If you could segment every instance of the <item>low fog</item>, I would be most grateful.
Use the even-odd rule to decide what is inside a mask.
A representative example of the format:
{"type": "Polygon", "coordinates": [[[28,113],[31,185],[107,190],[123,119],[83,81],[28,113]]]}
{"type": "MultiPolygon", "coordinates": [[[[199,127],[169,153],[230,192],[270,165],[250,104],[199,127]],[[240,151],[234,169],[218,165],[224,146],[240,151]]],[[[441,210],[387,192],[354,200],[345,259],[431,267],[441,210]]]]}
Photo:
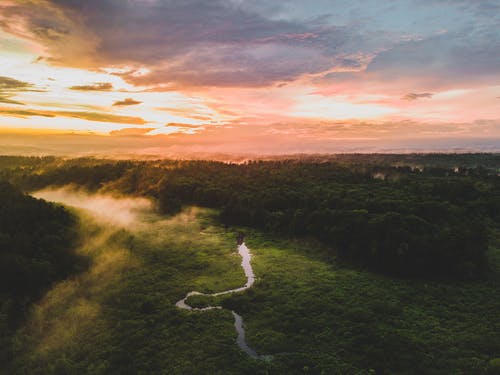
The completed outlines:
{"type": "Polygon", "coordinates": [[[103,336],[104,340],[119,336],[122,330],[115,330],[119,316],[114,315],[115,310],[109,308],[110,301],[125,300],[142,288],[149,287],[152,274],[157,275],[153,287],[145,292],[161,295],[165,300],[165,307],[170,315],[176,313],[175,301],[196,285],[203,291],[213,289],[207,282],[207,275],[223,273],[220,269],[214,270],[220,262],[227,274],[235,274],[238,286],[243,278],[238,258],[227,253],[234,253],[235,247],[229,246],[224,237],[215,234],[220,230],[202,223],[203,210],[195,207],[185,209],[175,216],[167,217],[155,213],[153,202],[143,198],[121,197],[108,194],[89,193],[72,185],[59,188],[49,188],[34,192],[33,196],[75,208],[76,214],[80,219],[79,228],[80,244],[76,252],[90,259],[89,268],[83,272],[56,284],[47,293],[33,308],[33,313],[26,324],[26,337],[30,346],[30,355],[50,361],[51,356],[65,355],[79,345],[83,337],[103,336]],[[196,268],[200,257],[209,258],[208,254],[219,262],[207,262],[203,269],[196,268]],[[168,272],[161,273],[161,268],[151,258],[160,259],[174,267],[164,266],[168,272]],[[167,281],[176,287],[164,288],[167,281]],[[180,269],[184,272],[171,271],[180,269]]]}
{"type": "Polygon", "coordinates": [[[57,189],[51,188],[44,189],[33,193],[32,195],[37,198],[41,198],[50,201],[59,203],[87,211],[96,219],[103,223],[126,227],[139,223],[139,216],[146,214],[151,213],[153,206],[152,202],[144,198],[134,197],[117,197],[106,194],[92,194],[72,186],[66,186],[57,189]]]}
{"type": "Polygon", "coordinates": [[[123,159],[132,158],[144,159],[155,158],[234,160],[245,158],[257,158],[282,155],[349,153],[396,153],[429,152],[500,152],[499,135],[483,136],[484,133],[462,137],[451,134],[436,138],[416,135],[422,130],[414,129],[414,139],[389,138],[378,135],[363,138],[355,137],[341,137],[334,134],[318,138],[296,137],[289,136],[285,143],[281,137],[287,129],[281,129],[275,134],[258,135],[259,129],[252,127],[246,130],[250,135],[240,136],[230,133],[224,133],[224,138],[217,138],[217,134],[161,136],[107,136],[92,134],[23,134],[3,132],[0,137],[0,150],[3,155],[28,155],[33,156],[50,155],[76,157],[92,156],[123,159]]]}

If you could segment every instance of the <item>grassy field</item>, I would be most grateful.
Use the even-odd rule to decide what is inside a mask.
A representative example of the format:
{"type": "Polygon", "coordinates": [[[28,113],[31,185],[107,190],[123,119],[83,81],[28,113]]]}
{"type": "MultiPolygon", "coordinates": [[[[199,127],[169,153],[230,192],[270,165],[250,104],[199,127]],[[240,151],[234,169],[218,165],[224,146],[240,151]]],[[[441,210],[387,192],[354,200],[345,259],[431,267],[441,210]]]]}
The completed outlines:
{"type": "MultiPolygon", "coordinates": [[[[273,361],[252,360],[236,346],[232,314],[227,310],[192,312],[177,309],[174,304],[189,291],[215,292],[242,286],[245,280],[236,247],[236,235],[242,228],[225,228],[216,224],[213,211],[189,207],[172,218],[164,218],[151,213],[143,213],[125,228],[97,220],[80,211],[82,236],[87,239],[79,251],[91,259],[90,269],[76,277],[57,284],[35,307],[28,321],[13,339],[15,361],[5,369],[5,374],[280,374],[284,373],[341,374],[464,374],[487,373],[489,361],[499,356],[500,341],[498,268],[482,282],[445,284],[412,280],[399,280],[338,266],[318,256],[317,244],[275,239],[245,228],[246,242],[254,255],[252,262],[257,280],[252,288],[240,294],[216,298],[226,307],[237,311],[245,320],[247,341],[259,354],[272,355],[273,361]]],[[[207,302],[200,298],[192,303],[201,306],[207,302]]],[[[498,260],[498,245],[490,255],[498,260]]]]}

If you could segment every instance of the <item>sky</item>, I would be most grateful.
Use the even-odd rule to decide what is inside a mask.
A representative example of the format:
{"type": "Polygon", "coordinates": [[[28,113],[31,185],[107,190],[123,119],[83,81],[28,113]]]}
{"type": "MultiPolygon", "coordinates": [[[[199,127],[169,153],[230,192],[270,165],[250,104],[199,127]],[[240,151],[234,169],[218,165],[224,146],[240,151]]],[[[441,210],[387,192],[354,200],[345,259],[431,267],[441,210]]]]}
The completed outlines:
{"type": "Polygon", "coordinates": [[[77,153],[167,155],[223,153],[261,154],[396,151],[500,150],[500,1],[493,0],[181,0],[0,0],[0,153],[77,153]]]}

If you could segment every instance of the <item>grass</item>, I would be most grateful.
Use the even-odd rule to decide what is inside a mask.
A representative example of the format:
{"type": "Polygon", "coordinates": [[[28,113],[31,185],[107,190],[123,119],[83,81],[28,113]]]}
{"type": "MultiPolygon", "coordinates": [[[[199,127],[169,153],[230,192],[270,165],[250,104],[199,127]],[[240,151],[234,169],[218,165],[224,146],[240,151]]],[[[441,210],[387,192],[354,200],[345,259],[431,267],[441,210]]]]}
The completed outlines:
{"type": "MultiPolygon", "coordinates": [[[[318,244],[272,238],[261,233],[245,229],[257,280],[252,288],[241,293],[214,298],[199,296],[190,297],[189,303],[201,307],[207,304],[220,304],[243,315],[248,344],[259,353],[274,355],[270,362],[251,359],[236,346],[233,318],[227,309],[193,312],[177,309],[174,304],[192,290],[209,293],[240,287],[246,282],[236,250],[236,234],[241,228],[225,229],[216,223],[214,211],[188,207],[180,214],[168,219],[149,214],[125,229],[96,222],[88,216],[84,217],[82,231],[87,240],[80,250],[92,260],[89,271],[58,284],[35,306],[27,324],[14,336],[15,361],[6,368],[5,374],[368,374],[485,374],[499,356],[500,340],[498,269],[482,282],[447,284],[417,280],[392,279],[367,272],[340,267],[330,258],[327,262],[318,244]]],[[[491,256],[497,260],[499,245],[491,248],[491,256]]]]}

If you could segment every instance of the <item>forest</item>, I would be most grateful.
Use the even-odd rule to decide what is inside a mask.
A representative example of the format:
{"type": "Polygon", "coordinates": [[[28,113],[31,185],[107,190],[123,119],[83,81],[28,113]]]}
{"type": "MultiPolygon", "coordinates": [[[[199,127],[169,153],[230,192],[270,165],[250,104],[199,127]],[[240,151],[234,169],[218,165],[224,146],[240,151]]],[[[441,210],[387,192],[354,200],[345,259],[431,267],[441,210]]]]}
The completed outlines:
{"type": "Polygon", "coordinates": [[[75,184],[91,191],[110,191],[150,197],[156,200],[162,213],[171,214],[178,212],[183,205],[197,205],[220,210],[220,221],[227,225],[244,225],[282,236],[313,237],[329,245],[329,250],[338,260],[387,274],[406,277],[478,278],[488,271],[486,253],[491,235],[489,230],[500,222],[500,179],[498,175],[499,156],[483,154],[435,156],[431,154],[410,156],[378,155],[341,155],[329,160],[314,160],[251,161],[241,164],[206,161],[112,161],[85,159],[62,161],[51,158],[10,158],[11,167],[3,170],[3,178],[26,189],[75,184]]]}
{"type": "MultiPolygon", "coordinates": [[[[86,263],[84,258],[77,255],[74,251],[78,241],[77,218],[62,207],[24,194],[13,186],[5,182],[0,182],[0,329],[2,340],[2,347],[7,348],[5,338],[21,323],[28,313],[31,304],[41,296],[52,284],[69,276],[85,268],[86,263]]],[[[0,358],[1,362],[5,362],[7,353],[2,351],[0,358]]]]}
{"type": "MultiPolygon", "coordinates": [[[[273,373],[434,374],[463,373],[494,374],[499,372],[500,324],[500,266],[500,154],[437,154],[379,155],[343,155],[249,161],[238,163],[196,160],[113,160],[89,158],[67,159],[52,157],[0,157],[0,233],[2,324],[10,343],[2,352],[12,373],[28,373],[37,367],[40,373],[163,373],[236,373],[273,373]],[[246,322],[248,341],[257,351],[272,354],[274,361],[261,362],[245,358],[231,342],[231,322],[221,323],[216,311],[200,315],[176,311],[173,304],[190,290],[212,292],[242,285],[233,253],[237,234],[243,232],[254,257],[257,284],[247,292],[219,298],[222,306],[242,312],[246,322]],[[83,201],[92,195],[126,199],[149,199],[155,211],[141,218],[148,225],[131,224],[122,229],[89,219],[88,213],[66,209],[25,194],[63,188],[83,201]],[[35,342],[45,348],[49,339],[26,328],[38,323],[50,330],[57,325],[50,320],[65,314],[77,300],[80,317],[65,348],[31,352],[35,342]],[[11,305],[23,312],[17,322],[12,321],[11,305]],[[188,327],[196,327],[187,343],[182,338],[188,327]],[[138,351],[140,357],[127,358],[126,353],[138,351]],[[101,275],[103,265],[114,271],[101,275]],[[58,311],[53,317],[44,317],[48,311],[58,311]],[[40,299],[50,289],[49,300],[40,299]],[[230,272],[224,270],[229,264],[236,267],[230,272]]],[[[202,308],[207,301],[193,298],[194,303],[202,308]]]]}

